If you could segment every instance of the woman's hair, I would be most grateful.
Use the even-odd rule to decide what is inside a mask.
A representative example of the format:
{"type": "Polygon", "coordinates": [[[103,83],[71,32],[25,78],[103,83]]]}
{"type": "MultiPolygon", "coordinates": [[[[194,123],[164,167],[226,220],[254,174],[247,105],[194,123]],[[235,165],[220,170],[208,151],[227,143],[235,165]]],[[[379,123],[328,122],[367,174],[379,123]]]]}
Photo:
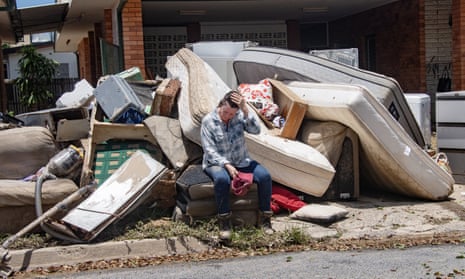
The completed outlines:
{"type": "Polygon", "coordinates": [[[224,96],[220,101],[218,105],[218,107],[220,107],[227,103],[228,103],[231,108],[239,108],[238,104],[233,101],[231,97],[233,93],[238,93],[238,92],[234,90],[230,90],[232,91],[227,92],[224,96]]]}

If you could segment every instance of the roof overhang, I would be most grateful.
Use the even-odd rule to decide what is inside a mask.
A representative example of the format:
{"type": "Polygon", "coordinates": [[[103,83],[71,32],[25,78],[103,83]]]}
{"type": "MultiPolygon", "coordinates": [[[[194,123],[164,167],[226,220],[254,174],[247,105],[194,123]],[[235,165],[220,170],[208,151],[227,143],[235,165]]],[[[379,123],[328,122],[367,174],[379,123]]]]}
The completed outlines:
{"type": "Polygon", "coordinates": [[[20,41],[24,34],[29,34],[47,32],[53,32],[60,29],[66,17],[68,10],[68,3],[58,3],[60,4],[55,4],[31,7],[30,8],[14,9],[9,12],[10,24],[6,26],[10,26],[14,34],[16,41],[20,41]]]}
{"type": "Polygon", "coordinates": [[[10,18],[10,14],[9,12],[15,9],[15,2],[12,0],[0,0],[0,37],[3,43],[4,42],[9,42],[13,43],[16,42],[15,32],[14,31],[12,27],[10,18]]]}
{"type": "MultiPolygon", "coordinates": [[[[144,26],[178,26],[194,22],[213,22],[224,21],[228,22],[247,21],[265,21],[281,19],[286,20],[293,19],[302,22],[326,22],[401,0],[329,0],[321,1],[293,0],[291,6],[290,1],[274,0],[165,0],[142,0],[143,22],[144,26]]],[[[111,9],[116,13],[120,5],[124,4],[128,0],[60,0],[69,2],[69,12],[61,29],[57,34],[55,44],[55,51],[71,52],[76,51],[80,41],[89,35],[89,31],[93,31],[95,23],[103,22],[104,10],[111,9]]]]}
{"type": "Polygon", "coordinates": [[[65,21],[62,27],[57,34],[55,44],[55,51],[62,52],[73,52],[77,50],[79,42],[84,38],[88,37],[89,31],[93,31],[95,23],[103,22],[105,9],[109,9],[116,10],[122,0],[68,0],[69,4],[69,10],[65,21]]]}

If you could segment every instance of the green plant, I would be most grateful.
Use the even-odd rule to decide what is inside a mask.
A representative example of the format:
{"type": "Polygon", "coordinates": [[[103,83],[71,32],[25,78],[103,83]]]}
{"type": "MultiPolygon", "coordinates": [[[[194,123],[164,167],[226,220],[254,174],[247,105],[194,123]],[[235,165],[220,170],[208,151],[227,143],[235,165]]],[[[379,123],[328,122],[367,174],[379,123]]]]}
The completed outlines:
{"type": "Polygon", "coordinates": [[[53,95],[48,88],[56,72],[58,64],[57,62],[44,56],[36,51],[36,49],[32,46],[26,46],[21,49],[22,55],[18,62],[20,77],[15,80],[15,82],[21,94],[21,102],[28,107],[41,104],[40,103],[49,100],[47,99],[53,95]]]}

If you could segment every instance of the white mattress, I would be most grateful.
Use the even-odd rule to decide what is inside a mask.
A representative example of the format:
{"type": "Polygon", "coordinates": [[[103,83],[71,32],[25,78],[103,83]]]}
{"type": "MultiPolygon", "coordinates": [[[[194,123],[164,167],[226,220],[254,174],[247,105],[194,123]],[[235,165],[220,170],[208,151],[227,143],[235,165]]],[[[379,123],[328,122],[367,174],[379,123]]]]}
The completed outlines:
{"type": "Polygon", "coordinates": [[[420,128],[407,102],[400,86],[395,79],[383,75],[349,66],[326,59],[305,53],[277,48],[261,47],[249,47],[240,52],[238,56],[234,59],[233,65],[235,73],[239,83],[256,83],[260,80],[266,78],[271,78],[283,81],[291,80],[298,81],[331,83],[359,85],[366,87],[373,96],[388,109],[390,113],[401,125],[420,147],[425,147],[425,141],[420,128]]]}
{"type": "Polygon", "coordinates": [[[359,136],[361,151],[361,177],[368,177],[373,185],[393,192],[424,199],[433,200],[444,200],[452,193],[454,181],[451,175],[437,165],[423,149],[418,146],[382,104],[369,93],[367,89],[359,86],[303,82],[287,82],[288,87],[308,103],[306,118],[323,121],[337,121],[351,128],[359,136]]]}
{"type": "MultiPolygon", "coordinates": [[[[259,162],[267,168],[271,174],[273,180],[289,187],[314,196],[319,197],[325,193],[333,178],[335,170],[327,158],[310,146],[298,141],[290,140],[276,136],[267,133],[268,129],[262,124],[262,133],[258,135],[251,135],[246,133],[246,142],[251,157],[259,162]]],[[[202,117],[215,108],[222,96],[230,89],[215,72],[211,67],[190,50],[184,48],[180,50],[167,61],[166,66],[171,78],[178,78],[181,83],[181,90],[178,99],[178,113],[183,134],[190,140],[200,145],[200,127],[202,117]]],[[[249,113],[255,113],[251,108],[249,113]]]]}

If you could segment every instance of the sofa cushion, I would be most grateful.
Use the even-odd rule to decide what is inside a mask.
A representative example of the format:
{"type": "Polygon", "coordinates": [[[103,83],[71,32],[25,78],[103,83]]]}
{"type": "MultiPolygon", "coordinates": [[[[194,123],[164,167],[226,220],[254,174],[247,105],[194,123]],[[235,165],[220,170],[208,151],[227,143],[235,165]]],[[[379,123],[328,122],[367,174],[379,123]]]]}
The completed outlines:
{"type": "MultiPolygon", "coordinates": [[[[35,191],[36,183],[31,181],[0,179],[0,208],[5,207],[20,206],[35,205],[35,191]]],[[[47,180],[42,184],[42,205],[53,205],[63,200],[78,189],[77,185],[72,180],[62,178],[47,180]]]]}
{"type": "Polygon", "coordinates": [[[0,166],[0,179],[21,179],[27,176],[35,173],[42,167],[46,165],[51,157],[59,151],[55,143],[54,138],[50,131],[44,127],[32,126],[30,127],[25,127],[2,130],[0,130],[0,157],[1,161],[0,166]]]}

